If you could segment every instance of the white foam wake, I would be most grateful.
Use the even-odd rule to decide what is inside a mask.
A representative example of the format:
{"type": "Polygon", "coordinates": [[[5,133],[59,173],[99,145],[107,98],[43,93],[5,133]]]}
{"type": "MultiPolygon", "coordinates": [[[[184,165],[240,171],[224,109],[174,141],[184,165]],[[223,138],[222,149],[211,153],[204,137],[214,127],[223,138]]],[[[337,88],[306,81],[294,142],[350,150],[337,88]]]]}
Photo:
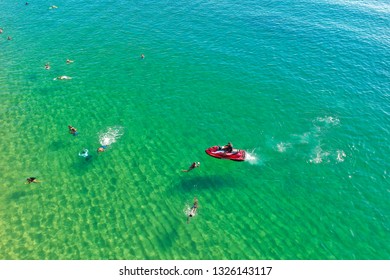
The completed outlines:
{"type": "Polygon", "coordinates": [[[346,157],[346,155],[344,151],[342,150],[337,150],[337,161],[339,162],[343,162],[345,157],[346,157]]]}
{"type": "Polygon", "coordinates": [[[116,127],[109,127],[106,132],[100,133],[99,136],[99,141],[101,145],[106,146],[110,145],[113,143],[114,143],[123,135],[124,131],[123,127],[119,126],[114,126],[116,127]]]}
{"type": "Polygon", "coordinates": [[[291,147],[291,144],[289,143],[282,142],[280,143],[279,143],[276,145],[277,149],[278,152],[282,153],[286,152],[287,149],[291,147]]]}
{"type": "Polygon", "coordinates": [[[250,163],[251,164],[258,164],[259,162],[259,158],[255,152],[255,150],[251,151],[246,151],[245,160],[246,161],[250,163]]]}

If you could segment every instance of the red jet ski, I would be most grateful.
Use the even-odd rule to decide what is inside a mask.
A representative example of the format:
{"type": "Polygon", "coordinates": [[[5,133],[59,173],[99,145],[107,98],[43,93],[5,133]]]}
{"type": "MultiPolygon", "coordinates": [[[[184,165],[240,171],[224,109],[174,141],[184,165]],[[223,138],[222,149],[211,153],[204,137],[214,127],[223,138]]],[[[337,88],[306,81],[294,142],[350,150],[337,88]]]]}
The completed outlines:
{"type": "Polygon", "coordinates": [[[221,147],[219,146],[214,146],[205,150],[206,153],[211,156],[217,158],[221,159],[225,159],[237,161],[244,161],[245,159],[246,153],[244,150],[234,149],[233,148],[232,152],[228,152],[221,147]]]}

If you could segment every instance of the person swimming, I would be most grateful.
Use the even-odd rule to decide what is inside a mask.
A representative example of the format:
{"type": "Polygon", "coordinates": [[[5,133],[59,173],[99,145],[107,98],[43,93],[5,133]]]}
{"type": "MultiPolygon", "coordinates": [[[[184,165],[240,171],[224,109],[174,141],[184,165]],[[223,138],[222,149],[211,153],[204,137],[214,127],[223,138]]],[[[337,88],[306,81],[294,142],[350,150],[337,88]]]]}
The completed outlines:
{"type": "Polygon", "coordinates": [[[67,64],[73,63],[75,61],[68,59],[66,61],[67,64]]]}
{"type": "Polygon", "coordinates": [[[70,125],[68,125],[69,133],[73,135],[74,136],[76,136],[78,134],[77,129],[70,125]]]}
{"type": "Polygon", "coordinates": [[[195,196],[194,198],[194,202],[193,205],[190,209],[187,219],[187,223],[189,223],[190,219],[191,218],[195,216],[197,212],[198,206],[198,200],[195,196]]]}
{"type": "Polygon", "coordinates": [[[45,64],[45,69],[48,70],[51,68],[50,64],[49,63],[49,62],[45,64]]]}
{"type": "Polygon", "coordinates": [[[55,80],[68,80],[72,79],[72,78],[68,76],[62,75],[63,76],[59,76],[55,78],[53,79],[55,80]]]}
{"type": "Polygon", "coordinates": [[[182,172],[188,172],[200,166],[200,162],[193,162],[190,167],[186,170],[182,170],[182,172]]]}
{"type": "Polygon", "coordinates": [[[113,127],[109,127],[106,132],[99,133],[99,145],[97,149],[98,154],[103,152],[107,149],[111,147],[111,145],[117,141],[123,134],[123,127],[119,126],[115,126],[113,127]]]}
{"type": "Polygon", "coordinates": [[[86,161],[87,160],[88,160],[92,158],[91,154],[90,156],[89,153],[88,149],[84,148],[82,152],[78,152],[80,153],[78,154],[80,157],[84,157],[86,161]]]}
{"type": "Polygon", "coordinates": [[[101,145],[103,146],[100,146],[97,150],[98,153],[104,152],[107,147],[106,145],[101,145]]]}
{"type": "Polygon", "coordinates": [[[37,177],[30,177],[25,180],[27,180],[25,184],[35,183],[39,183],[42,181],[39,181],[35,178],[37,177]]]}
{"type": "Polygon", "coordinates": [[[88,151],[88,149],[84,148],[82,152],[78,152],[80,153],[78,155],[82,157],[87,158],[89,156],[88,151]]]}

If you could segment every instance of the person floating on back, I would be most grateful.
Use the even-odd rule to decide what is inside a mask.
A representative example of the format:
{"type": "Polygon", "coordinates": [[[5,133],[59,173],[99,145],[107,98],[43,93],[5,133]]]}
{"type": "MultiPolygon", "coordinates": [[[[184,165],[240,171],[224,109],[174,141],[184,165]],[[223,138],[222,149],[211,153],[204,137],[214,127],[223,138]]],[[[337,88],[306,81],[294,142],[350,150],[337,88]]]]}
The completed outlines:
{"type": "Polygon", "coordinates": [[[182,172],[188,172],[200,166],[200,162],[193,162],[190,167],[186,170],[182,170],[182,172]]]}
{"type": "Polygon", "coordinates": [[[35,183],[39,183],[42,181],[39,181],[35,178],[37,177],[30,177],[25,180],[27,180],[25,184],[35,183]]]}
{"type": "Polygon", "coordinates": [[[74,136],[76,136],[78,134],[77,129],[70,125],[68,125],[69,133],[73,135],[74,136]]]}
{"type": "Polygon", "coordinates": [[[198,208],[198,200],[195,196],[194,199],[194,201],[193,205],[190,209],[187,219],[187,223],[189,223],[190,219],[191,218],[195,216],[198,208]]]}

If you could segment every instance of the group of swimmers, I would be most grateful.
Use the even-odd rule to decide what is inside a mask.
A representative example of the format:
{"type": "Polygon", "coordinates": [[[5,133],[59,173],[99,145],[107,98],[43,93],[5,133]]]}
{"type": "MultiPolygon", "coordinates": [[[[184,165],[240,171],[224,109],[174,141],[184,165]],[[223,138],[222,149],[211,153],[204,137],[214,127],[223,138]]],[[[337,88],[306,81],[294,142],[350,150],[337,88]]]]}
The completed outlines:
{"type": "MultiPolygon", "coordinates": [[[[198,200],[195,196],[194,201],[192,206],[189,210],[187,214],[187,223],[189,223],[191,218],[195,216],[197,212],[198,208],[198,200]]],[[[89,153],[88,149],[84,148],[78,155],[85,158],[88,161],[91,157],[89,153]]],[[[200,162],[193,162],[187,170],[182,170],[182,172],[188,172],[200,166],[200,162]]],[[[43,182],[36,179],[38,178],[34,177],[30,177],[26,179],[26,183],[24,184],[38,183],[43,182]]],[[[76,128],[71,125],[68,125],[68,127],[69,133],[73,135],[73,136],[77,136],[78,132],[76,128]]],[[[98,153],[104,152],[107,147],[108,146],[102,145],[97,150],[98,153]]]]}
{"type": "MultiPolygon", "coordinates": [[[[12,37],[8,36],[7,35],[7,40],[12,40],[12,37]]],[[[4,30],[2,29],[4,28],[0,28],[0,34],[2,34],[4,30]]]]}
{"type": "MultiPolygon", "coordinates": [[[[195,196],[193,204],[189,211],[187,215],[187,223],[189,223],[190,219],[195,216],[198,208],[198,200],[195,196]]],[[[78,155],[88,160],[92,157],[89,153],[88,149],[84,148],[78,155]]],[[[188,172],[200,166],[200,162],[193,162],[188,169],[181,171],[184,172],[188,172]]],[[[34,177],[28,177],[25,184],[38,183],[43,182],[34,177]]],[[[74,136],[78,136],[78,132],[76,128],[68,124],[69,133],[74,136]]],[[[53,80],[69,80],[73,78],[65,75],[60,75],[62,76],[58,76],[53,80]]],[[[102,145],[97,149],[97,153],[103,152],[107,149],[107,145],[102,145]]],[[[44,65],[44,69],[49,70],[51,69],[50,61],[44,65]]],[[[70,64],[74,62],[74,61],[66,58],[66,64],[70,64]]],[[[51,9],[56,9],[59,7],[53,5],[48,8],[51,9]]],[[[141,53],[140,58],[145,60],[145,55],[141,53]]],[[[0,27],[0,34],[3,34],[3,29],[0,27]]],[[[9,35],[6,40],[13,40],[9,35]]],[[[26,5],[30,4],[27,1],[25,4],[26,5]]]]}
{"type": "MultiPolygon", "coordinates": [[[[48,8],[50,9],[57,9],[58,7],[54,5],[53,5],[48,8]]],[[[3,29],[1,27],[0,30],[0,34],[3,33],[3,29]]],[[[12,40],[12,37],[8,36],[7,39],[8,40],[12,40]]],[[[30,4],[27,2],[25,2],[26,7],[28,5],[30,4]]]]}
{"type": "MultiPolygon", "coordinates": [[[[187,223],[189,223],[191,218],[195,216],[197,212],[199,205],[198,199],[194,196],[194,201],[192,206],[189,210],[187,214],[187,223]]],[[[92,156],[89,155],[89,153],[88,149],[84,148],[78,155],[85,158],[87,160],[89,160],[92,156]]],[[[193,162],[189,167],[188,169],[184,170],[181,171],[183,172],[188,172],[196,168],[200,167],[200,162],[193,162]]],[[[221,147],[221,150],[223,150],[226,152],[232,152],[233,148],[233,146],[231,142],[230,142],[226,145],[221,147]]],[[[70,125],[68,125],[68,127],[69,133],[73,135],[73,136],[77,136],[78,132],[76,128],[70,125]]],[[[28,177],[27,180],[26,184],[35,183],[39,183],[42,181],[38,181],[35,177],[28,177]]],[[[108,146],[102,145],[97,149],[97,153],[99,153],[104,152],[107,147],[108,146]]]]}
{"type": "MultiPolygon", "coordinates": [[[[69,133],[73,135],[73,136],[77,136],[78,134],[78,132],[76,128],[70,125],[68,125],[68,127],[69,133]]],[[[87,159],[91,158],[90,157],[86,148],[84,148],[82,152],[79,153],[79,156],[84,157],[87,159]]],[[[108,145],[101,145],[97,150],[98,153],[104,152],[106,150],[107,146],[108,145]]]]}
{"type": "MultiPolygon", "coordinates": [[[[193,206],[191,207],[187,216],[187,223],[189,223],[190,219],[191,218],[195,216],[198,208],[198,200],[195,196],[193,206]]],[[[85,158],[88,161],[91,157],[89,153],[88,149],[84,148],[78,155],[85,158]]],[[[188,172],[200,166],[200,162],[193,162],[187,170],[182,170],[182,172],[188,172]]],[[[70,125],[68,125],[69,133],[73,135],[73,136],[77,136],[78,133],[76,128],[70,125]]],[[[101,145],[97,150],[98,153],[104,152],[107,147],[106,145],[101,145]]],[[[36,181],[31,181],[33,182],[37,182],[36,178],[32,178],[36,181]]]]}
{"type": "MultiPolygon", "coordinates": [[[[198,200],[195,196],[194,200],[193,205],[190,209],[187,218],[187,223],[189,223],[190,219],[191,218],[195,216],[198,208],[198,200]]],[[[231,153],[233,150],[233,146],[231,142],[227,142],[229,143],[221,147],[221,150],[225,151],[225,153],[231,153]]],[[[182,172],[188,172],[200,166],[200,162],[193,162],[190,167],[186,170],[182,170],[182,172]]]]}
{"type": "MultiPolygon", "coordinates": [[[[71,77],[64,75],[60,75],[62,76],[59,76],[53,79],[56,80],[68,80],[72,79],[71,77]]],[[[50,64],[51,63],[47,62],[44,67],[46,70],[50,70],[51,68],[50,64]]],[[[74,62],[73,60],[67,59],[66,62],[66,64],[70,64],[74,62]]]]}
{"type": "MultiPolygon", "coordinates": [[[[190,209],[187,216],[187,223],[189,223],[190,219],[191,218],[195,216],[198,208],[198,200],[195,196],[193,205],[190,209]]],[[[85,158],[87,160],[89,160],[92,156],[89,155],[89,153],[88,149],[84,148],[78,155],[85,158]]],[[[200,162],[193,162],[187,170],[182,170],[182,172],[188,172],[200,166],[200,162]]],[[[77,136],[78,133],[76,128],[70,125],[68,125],[69,133],[73,135],[73,136],[77,136]]],[[[107,147],[106,145],[101,145],[97,150],[98,153],[104,152],[107,147]]],[[[28,183],[34,182],[35,183],[39,182],[35,178],[31,177],[26,180],[34,179],[30,182],[29,180],[28,183]]]]}

